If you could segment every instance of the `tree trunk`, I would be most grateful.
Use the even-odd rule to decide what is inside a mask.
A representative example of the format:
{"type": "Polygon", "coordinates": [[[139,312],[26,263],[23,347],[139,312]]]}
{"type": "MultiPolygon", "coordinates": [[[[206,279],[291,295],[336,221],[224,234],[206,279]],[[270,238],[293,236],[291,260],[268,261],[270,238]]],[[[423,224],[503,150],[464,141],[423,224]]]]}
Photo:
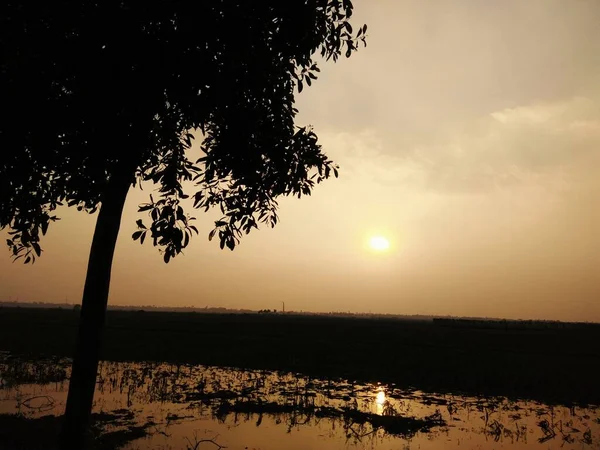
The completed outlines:
{"type": "Polygon", "coordinates": [[[91,247],[83,295],[75,355],[73,361],[68,395],[59,444],[61,450],[79,450],[84,448],[93,402],[101,344],[108,300],[112,263],[124,205],[127,194],[133,180],[133,170],[128,173],[115,173],[109,180],[102,198],[91,247]]]}

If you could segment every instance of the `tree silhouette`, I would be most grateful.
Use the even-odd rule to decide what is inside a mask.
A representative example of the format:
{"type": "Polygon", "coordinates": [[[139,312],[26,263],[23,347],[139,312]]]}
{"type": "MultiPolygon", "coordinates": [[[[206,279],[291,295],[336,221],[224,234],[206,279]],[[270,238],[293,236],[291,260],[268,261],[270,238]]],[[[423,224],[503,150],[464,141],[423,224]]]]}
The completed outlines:
{"type": "Polygon", "coordinates": [[[180,202],[187,197],[181,185],[187,181],[195,182],[194,207],[206,210],[217,205],[223,213],[208,238],[218,235],[220,246],[233,250],[242,235],[264,223],[273,227],[277,222],[277,197],[284,195],[309,195],[315,184],[337,173],[337,167],[323,153],[311,128],[295,126],[294,96],[317,77],[316,54],[334,62],[342,55],[349,57],[365,39],[366,25],[354,33],[350,24],[353,7],[350,0],[170,1],[139,3],[126,0],[94,2],[35,2],[23,0],[0,5],[0,95],[3,120],[0,129],[0,228],[10,228],[7,243],[15,259],[30,263],[41,255],[40,240],[56,217],[55,209],[64,204],[98,216],[92,242],[82,302],[80,323],[61,440],[63,448],[81,448],[91,409],[110,282],[111,267],[125,199],[130,188],[144,182],[156,183],[158,194],[138,209],[147,212],[149,221],[138,220],[133,239],[151,239],[166,261],[181,253],[197,230],[180,202]],[[203,157],[194,162],[187,156],[195,135],[200,138],[203,157]]]}

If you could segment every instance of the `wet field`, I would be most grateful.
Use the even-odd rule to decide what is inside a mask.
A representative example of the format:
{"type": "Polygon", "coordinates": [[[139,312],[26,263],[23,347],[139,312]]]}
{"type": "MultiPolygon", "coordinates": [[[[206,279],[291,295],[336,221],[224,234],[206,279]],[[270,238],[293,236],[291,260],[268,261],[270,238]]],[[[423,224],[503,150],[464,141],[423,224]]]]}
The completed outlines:
{"type": "MultiPolygon", "coordinates": [[[[94,407],[94,433],[100,448],[157,449],[196,449],[225,447],[235,449],[398,449],[495,448],[585,449],[600,448],[600,345],[600,327],[590,324],[549,330],[544,324],[519,328],[490,328],[479,322],[468,328],[461,323],[437,324],[432,321],[283,315],[174,313],[130,311],[109,311],[94,407]]],[[[0,449],[45,448],[57,432],[67,393],[71,353],[77,328],[77,312],[70,310],[0,308],[0,418],[0,449]],[[24,444],[14,443],[15,438],[38,438],[24,444]]]]}
{"type": "MultiPolygon", "coordinates": [[[[344,380],[319,379],[292,373],[235,369],[205,366],[147,363],[103,362],[99,372],[94,411],[106,419],[102,426],[102,433],[129,432],[130,439],[122,443],[125,449],[188,449],[206,445],[234,449],[373,449],[412,448],[416,449],[527,448],[600,448],[600,409],[595,406],[560,406],[531,401],[515,401],[498,397],[471,397],[401,389],[392,384],[360,383],[344,380]]],[[[0,413],[34,418],[62,414],[68,386],[69,361],[64,359],[27,361],[3,353],[1,365],[0,413]]]]}
{"type": "MultiPolygon", "coordinates": [[[[567,329],[529,328],[511,328],[507,329],[440,326],[431,321],[294,315],[171,313],[163,312],[109,311],[103,343],[103,359],[111,361],[152,361],[288,371],[320,378],[344,378],[376,383],[392,383],[403,388],[477,396],[482,395],[534,400],[549,404],[600,404],[600,344],[600,325],[584,325],[567,329]]],[[[0,350],[33,356],[72,356],[79,312],[70,310],[21,308],[0,308],[0,350]]]]}

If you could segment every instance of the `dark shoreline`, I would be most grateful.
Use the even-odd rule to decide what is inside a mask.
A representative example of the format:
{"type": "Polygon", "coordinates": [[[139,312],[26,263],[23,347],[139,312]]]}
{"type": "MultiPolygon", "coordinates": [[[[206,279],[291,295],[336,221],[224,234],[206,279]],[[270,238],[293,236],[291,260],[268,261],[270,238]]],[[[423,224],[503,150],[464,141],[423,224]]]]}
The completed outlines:
{"type": "MultiPolygon", "coordinates": [[[[342,378],[361,381],[394,383],[398,386],[432,392],[506,397],[564,404],[600,404],[600,385],[597,381],[600,370],[600,327],[514,329],[506,328],[479,328],[436,325],[431,321],[269,314],[219,314],[120,311],[108,311],[103,359],[119,361],[160,361],[290,371],[328,378],[342,378]]],[[[71,356],[77,326],[78,312],[70,310],[26,308],[0,308],[0,349],[19,354],[71,356]]]]}

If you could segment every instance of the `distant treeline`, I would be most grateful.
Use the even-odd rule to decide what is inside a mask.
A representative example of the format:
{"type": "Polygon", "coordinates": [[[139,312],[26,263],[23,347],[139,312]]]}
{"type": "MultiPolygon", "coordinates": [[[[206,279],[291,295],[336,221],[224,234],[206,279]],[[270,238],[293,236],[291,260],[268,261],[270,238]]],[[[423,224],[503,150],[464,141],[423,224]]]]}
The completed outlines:
{"type": "Polygon", "coordinates": [[[600,327],[599,323],[583,323],[555,321],[533,320],[518,320],[496,319],[476,319],[454,318],[434,318],[433,323],[438,326],[462,328],[477,328],[500,329],[567,329],[593,327],[600,327]]]}
{"type": "MultiPolygon", "coordinates": [[[[218,314],[242,314],[246,315],[263,314],[273,314],[295,316],[341,318],[356,319],[368,319],[421,322],[433,323],[439,326],[466,328],[513,329],[566,329],[594,327],[600,328],[600,323],[582,322],[566,322],[546,320],[529,320],[467,317],[437,316],[416,314],[412,315],[406,315],[390,313],[382,313],[333,311],[329,312],[294,311],[285,311],[274,309],[264,309],[256,310],[206,306],[202,307],[198,306],[120,305],[109,305],[108,310],[123,311],[185,313],[218,314]]],[[[18,301],[0,301],[0,308],[30,308],[78,310],[80,305],[69,303],[32,302],[18,301]]]]}
{"type": "MultiPolygon", "coordinates": [[[[423,315],[403,315],[397,314],[340,312],[336,311],[328,312],[296,311],[285,311],[274,309],[263,309],[257,310],[206,306],[202,307],[198,306],[171,306],[149,305],[109,305],[108,310],[133,311],[195,313],[238,314],[283,314],[305,316],[316,316],[358,318],[386,319],[405,320],[430,321],[435,316],[423,315]]],[[[78,309],[79,304],[67,303],[36,302],[14,301],[4,301],[0,300],[0,308],[6,307],[21,308],[67,309],[78,309]]]]}
{"type": "MultiPolygon", "coordinates": [[[[126,305],[109,305],[108,310],[127,311],[144,311],[167,312],[178,312],[187,313],[191,312],[208,313],[217,313],[219,314],[228,313],[240,314],[256,312],[248,309],[233,309],[222,307],[213,307],[207,306],[203,307],[183,306],[175,306],[137,305],[128,306],[126,305]]],[[[76,309],[80,306],[79,304],[65,303],[33,302],[7,301],[0,301],[0,308],[4,307],[21,308],[67,309],[76,309]]]]}

